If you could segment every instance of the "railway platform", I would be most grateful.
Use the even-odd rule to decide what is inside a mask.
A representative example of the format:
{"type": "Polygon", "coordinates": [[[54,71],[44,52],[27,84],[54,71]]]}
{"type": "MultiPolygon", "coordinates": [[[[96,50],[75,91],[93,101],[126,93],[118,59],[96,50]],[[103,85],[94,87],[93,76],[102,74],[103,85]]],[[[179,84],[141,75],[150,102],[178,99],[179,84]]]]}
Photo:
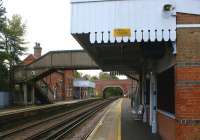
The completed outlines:
{"type": "Polygon", "coordinates": [[[129,99],[125,98],[116,101],[109,106],[108,109],[91,134],[89,136],[87,140],[161,140],[160,136],[159,135],[151,134],[151,131],[149,126],[137,120],[134,120],[134,118],[131,112],[130,101],[129,99]]]}

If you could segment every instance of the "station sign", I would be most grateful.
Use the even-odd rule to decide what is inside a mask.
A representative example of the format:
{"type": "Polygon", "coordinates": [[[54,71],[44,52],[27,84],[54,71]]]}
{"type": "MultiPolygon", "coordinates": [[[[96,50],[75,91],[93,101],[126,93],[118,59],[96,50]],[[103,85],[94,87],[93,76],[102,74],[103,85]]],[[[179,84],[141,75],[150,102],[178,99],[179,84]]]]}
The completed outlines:
{"type": "Polygon", "coordinates": [[[131,29],[129,28],[117,28],[113,30],[113,36],[116,37],[131,37],[131,29]]]}

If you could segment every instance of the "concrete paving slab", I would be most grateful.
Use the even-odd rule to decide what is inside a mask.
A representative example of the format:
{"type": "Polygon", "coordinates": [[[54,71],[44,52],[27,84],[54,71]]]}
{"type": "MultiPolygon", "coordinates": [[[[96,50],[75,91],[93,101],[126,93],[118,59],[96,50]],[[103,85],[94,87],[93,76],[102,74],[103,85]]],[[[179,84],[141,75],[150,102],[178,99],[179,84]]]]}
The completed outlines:
{"type": "Polygon", "coordinates": [[[127,98],[121,98],[110,105],[100,121],[97,125],[94,130],[88,138],[87,140],[161,140],[160,136],[157,134],[152,134],[149,126],[141,121],[135,120],[133,115],[131,111],[130,100],[127,98]]]}
{"type": "Polygon", "coordinates": [[[118,100],[112,103],[108,108],[108,109],[94,130],[88,138],[87,140],[121,140],[121,109],[122,99],[118,99],[118,100]]]}

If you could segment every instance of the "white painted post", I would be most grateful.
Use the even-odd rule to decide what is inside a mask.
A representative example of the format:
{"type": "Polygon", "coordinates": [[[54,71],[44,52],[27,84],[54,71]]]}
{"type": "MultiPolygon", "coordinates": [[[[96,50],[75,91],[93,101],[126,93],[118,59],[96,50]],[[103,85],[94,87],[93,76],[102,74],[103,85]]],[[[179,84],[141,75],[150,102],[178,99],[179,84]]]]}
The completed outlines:
{"type": "Polygon", "coordinates": [[[147,91],[146,86],[147,88],[146,83],[146,77],[145,79],[146,75],[144,78],[143,84],[144,94],[144,109],[143,118],[143,122],[146,123],[147,121],[147,115],[146,102],[146,97],[147,91]]]}
{"type": "Polygon", "coordinates": [[[151,71],[150,76],[150,115],[149,120],[150,126],[152,126],[152,122],[153,112],[153,74],[151,71]]]}
{"type": "Polygon", "coordinates": [[[53,92],[53,98],[55,102],[56,99],[56,89],[54,89],[53,92]]]}
{"type": "Polygon", "coordinates": [[[24,102],[24,105],[27,105],[27,84],[24,84],[23,87],[23,93],[24,97],[23,95],[24,102]]]}
{"type": "Polygon", "coordinates": [[[152,124],[151,122],[152,126],[152,131],[153,135],[155,133],[157,133],[157,85],[156,78],[155,74],[151,74],[152,86],[152,95],[151,93],[152,97],[152,116],[151,120],[152,118],[152,124]]]}
{"type": "Polygon", "coordinates": [[[144,106],[144,76],[142,76],[141,84],[141,88],[142,98],[142,103],[144,106]]]}

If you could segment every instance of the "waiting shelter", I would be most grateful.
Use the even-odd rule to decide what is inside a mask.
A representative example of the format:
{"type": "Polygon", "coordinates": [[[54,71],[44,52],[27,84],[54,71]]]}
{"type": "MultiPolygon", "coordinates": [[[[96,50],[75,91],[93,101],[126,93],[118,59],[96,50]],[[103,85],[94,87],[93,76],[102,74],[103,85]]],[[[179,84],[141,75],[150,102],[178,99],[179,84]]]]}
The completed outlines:
{"type": "Polygon", "coordinates": [[[74,98],[77,99],[84,99],[86,98],[95,96],[94,90],[95,86],[95,83],[88,80],[83,80],[77,79],[73,81],[74,93],[74,98]]]}

